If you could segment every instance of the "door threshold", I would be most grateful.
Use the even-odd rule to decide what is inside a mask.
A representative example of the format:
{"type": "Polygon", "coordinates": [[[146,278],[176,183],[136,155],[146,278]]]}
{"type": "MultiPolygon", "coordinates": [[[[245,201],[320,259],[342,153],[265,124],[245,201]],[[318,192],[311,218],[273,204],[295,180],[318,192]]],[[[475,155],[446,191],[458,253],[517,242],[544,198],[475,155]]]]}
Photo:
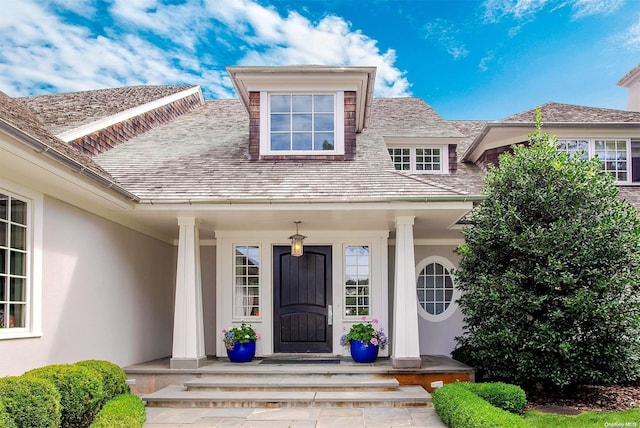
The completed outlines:
{"type": "Polygon", "coordinates": [[[335,354],[331,353],[273,353],[273,354],[262,356],[266,359],[270,358],[285,359],[316,359],[321,358],[325,359],[334,358],[340,358],[340,355],[335,354]]]}

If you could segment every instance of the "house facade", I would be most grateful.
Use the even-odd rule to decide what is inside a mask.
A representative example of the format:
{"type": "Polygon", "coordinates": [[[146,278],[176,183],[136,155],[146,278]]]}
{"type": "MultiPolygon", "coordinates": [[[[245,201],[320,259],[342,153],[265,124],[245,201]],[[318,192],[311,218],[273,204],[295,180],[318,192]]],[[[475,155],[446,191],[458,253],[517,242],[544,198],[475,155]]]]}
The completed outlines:
{"type": "MultiPolygon", "coordinates": [[[[460,260],[454,249],[463,242],[461,231],[473,206],[482,200],[482,180],[488,164],[514,143],[524,142],[533,128],[533,109],[496,122],[446,121],[420,98],[374,99],[375,67],[231,67],[227,69],[239,97],[234,100],[205,100],[199,87],[143,86],[23,98],[0,97],[0,375],[18,374],[38,366],[97,357],[128,365],[170,356],[172,368],[196,368],[210,356],[225,357],[221,331],[246,321],[261,334],[257,354],[346,354],[339,341],[353,323],[376,319],[391,339],[385,353],[398,368],[419,366],[421,354],[450,354],[464,325],[452,272],[460,260]],[[303,235],[301,256],[292,249],[291,236],[303,235]]],[[[640,208],[640,112],[625,111],[547,103],[542,108],[546,131],[558,135],[563,150],[604,158],[603,169],[616,176],[623,196],[640,208]]],[[[637,96],[640,68],[636,68],[618,83],[637,96]]]]}

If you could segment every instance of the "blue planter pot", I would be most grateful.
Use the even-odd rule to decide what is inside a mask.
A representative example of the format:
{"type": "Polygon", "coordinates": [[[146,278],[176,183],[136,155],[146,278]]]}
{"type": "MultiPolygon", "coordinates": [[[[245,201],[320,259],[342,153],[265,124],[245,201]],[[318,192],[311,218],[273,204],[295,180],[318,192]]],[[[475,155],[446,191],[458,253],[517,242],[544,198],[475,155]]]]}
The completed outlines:
{"type": "Polygon", "coordinates": [[[252,341],[243,344],[239,343],[235,343],[233,349],[227,349],[227,354],[230,361],[235,362],[250,362],[254,358],[256,349],[256,341],[252,341]]]}
{"type": "Polygon", "coordinates": [[[370,343],[366,343],[361,341],[351,340],[350,343],[350,349],[351,355],[354,361],[360,363],[370,363],[375,361],[377,357],[379,347],[370,343]]]}

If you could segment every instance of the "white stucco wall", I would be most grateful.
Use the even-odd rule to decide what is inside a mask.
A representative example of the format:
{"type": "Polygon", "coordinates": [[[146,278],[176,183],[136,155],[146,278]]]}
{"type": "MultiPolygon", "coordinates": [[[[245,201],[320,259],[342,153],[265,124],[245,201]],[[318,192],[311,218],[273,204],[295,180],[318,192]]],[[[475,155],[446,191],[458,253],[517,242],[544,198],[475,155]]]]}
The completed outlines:
{"type": "MultiPolygon", "coordinates": [[[[426,320],[418,314],[420,349],[420,355],[445,355],[449,356],[456,344],[455,337],[461,335],[463,330],[463,315],[458,307],[453,314],[444,320],[435,322],[426,320]]],[[[416,266],[424,259],[431,256],[438,256],[446,258],[457,267],[460,259],[460,257],[454,252],[455,246],[433,245],[416,245],[414,249],[416,266]]],[[[391,285],[390,289],[393,289],[395,246],[389,246],[389,281],[391,285]]],[[[389,305],[391,311],[393,304],[393,294],[390,290],[389,305]]]]}
{"type": "Polygon", "coordinates": [[[0,376],[20,374],[29,369],[53,363],[69,363],[84,359],[105,359],[120,365],[134,364],[170,355],[172,338],[174,266],[173,261],[173,246],[79,209],[53,198],[44,197],[42,289],[42,337],[34,338],[0,340],[0,376]]]}

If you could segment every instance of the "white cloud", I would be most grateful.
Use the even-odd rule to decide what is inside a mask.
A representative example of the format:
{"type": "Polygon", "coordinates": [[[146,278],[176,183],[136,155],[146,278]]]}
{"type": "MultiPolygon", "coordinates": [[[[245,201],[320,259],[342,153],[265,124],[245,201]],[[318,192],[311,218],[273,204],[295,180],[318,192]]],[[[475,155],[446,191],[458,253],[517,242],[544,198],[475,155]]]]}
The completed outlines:
{"type": "Polygon", "coordinates": [[[632,51],[640,52],[640,18],[638,18],[637,22],[628,28],[627,31],[620,35],[619,37],[624,47],[632,51]]]}
{"type": "Polygon", "coordinates": [[[478,68],[480,72],[484,72],[488,71],[489,67],[489,65],[495,58],[495,51],[492,50],[488,52],[487,53],[480,61],[478,68]]]}
{"type": "Polygon", "coordinates": [[[456,36],[459,31],[456,27],[454,23],[444,19],[437,19],[424,25],[425,35],[426,40],[433,40],[436,45],[442,47],[455,60],[462,58],[468,55],[469,52],[463,44],[457,40],[456,36]]]}
{"type": "Polygon", "coordinates": [[[518,20],[530,17],[532,15],[543,9],[548,2],[548,0],[486,0],[483,5],[485,12],[483,17],[485,22],[494,23],[500,22],[504,18],[512,18],[518,20]]]}
{"type": "Polygon", "coordinates": [[[198,62],[192,62],[182,49],[168,49],[157,46],[135,34],[125,33],[115,39],[100,35],[93,35],[88,28],[68,24],[38,4],[24,0],[12,3],[8,12],[0,17],[0,45],[4,46],[0,54],[0,88],[14,95],[28,95],[40,93],[44,87],[55,92],[74,91],[139,84],[200,84],[218,96],[234,96],[229,82],[202,68],[198,62]],[[175,66],[176,62],[182,64],[189,64],[190,68],[182,69],[175,66]]]}
{"type": "Polygon", "coordinates": [[[625,0],[573,0],[572,3],[573,18],[578,19],[594,15],[608,15],[618,10],[623,4],[625,0]]]}
{"type": "Polygon", "coordinates": [[[242,65],[295,65],[304,64],[377,66],[375,95],[382,97],[408,96],[410,85],[403,72],[395,66],[396,56],[392,48],[383,53],[379,49],[376,41],[358,31],[353,31],[349,23],[340,17],[327,16],[315,24],[296,12],[291,12],[285,17],[278,14],[274,9],[262,6],[247,0],[216,0],[208,3],[209,9],[214,17],[224,23],[238,37],[249,45],[250,49],[238,62],[242,65]]]}
{"type": "Polygon", "coordinates": [[[505,19],[512,19],[516,21],[522,20],[527,21],[535,18],[535,15],[547,7],[551,7],[551,11],[565,7],[571,7],[573,19],[580,19],[588,16],[597,15],[607,15],[616,11],[623,5],[624,0],[485,0],[483,6],[485,11],[483,17],[486,23],[497,23],[505,19]]]}
{"type": "Polygon", "coordinates": [[[236,96],[222,65],[275,65],[304,64],[377,66],[376,96],[405,96],[410,94],[410,85],[403,72],[397,68],[395,50],[380,51],[376,41],[356,30],[352,30],[350,24],[340,17],[327,16],[314,23],[294,11],[283,17],[272,8],[263,6],[249,0],[187,0],[179,4],[165,5],[163,0],[114,0],[106,11],[111,15],[100,22],[112,22],[113,26],[98,30],[70,22],[56,13],[62,9],[87,16],[97,13],[91,0],[56,0],[43,4],[35,0],[8,1],[0,18],[0,88],[14,95],[29,95],[46,91],[59,92],[138,84],[201,84],[207,96],[224,97],[236,96]]]}

